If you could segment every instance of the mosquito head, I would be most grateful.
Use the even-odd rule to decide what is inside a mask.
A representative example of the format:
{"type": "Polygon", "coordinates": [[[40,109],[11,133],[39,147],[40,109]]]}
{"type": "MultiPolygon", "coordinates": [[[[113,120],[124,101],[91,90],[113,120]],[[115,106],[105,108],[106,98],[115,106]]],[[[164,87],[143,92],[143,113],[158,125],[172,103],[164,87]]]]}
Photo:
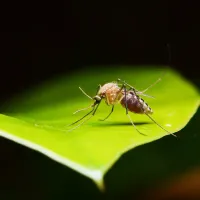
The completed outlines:
{"type": "Polygon", "coordinates": [[[93,97],[93,101],[94,99],[96,103],[100,103],[101,99],[102,100],[100,96],[97,95],[93,97]]]}

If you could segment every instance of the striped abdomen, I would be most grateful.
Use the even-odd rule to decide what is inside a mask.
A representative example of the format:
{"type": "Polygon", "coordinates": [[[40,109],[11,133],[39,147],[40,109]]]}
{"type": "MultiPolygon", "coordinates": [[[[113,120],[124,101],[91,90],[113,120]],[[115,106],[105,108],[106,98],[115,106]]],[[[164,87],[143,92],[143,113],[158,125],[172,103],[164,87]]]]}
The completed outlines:
{"type": "Polygon", "coordinates": [[[153,110],[149,107],[147,103],[145,103],[143,99],[142,99],[138,96],[134,93],[136,92],[131,91],[127,93],[126,97],[126,102],[125,100],[125,94],[124,96],[121,101],[122,102],[120,102],[123,107],[126,107],[126,103],[127,101],[127,107],[130,112],[132,112],[140,114],[144,114],[144,113],[148,114],[152,114],[153,112],[153,110]]]}

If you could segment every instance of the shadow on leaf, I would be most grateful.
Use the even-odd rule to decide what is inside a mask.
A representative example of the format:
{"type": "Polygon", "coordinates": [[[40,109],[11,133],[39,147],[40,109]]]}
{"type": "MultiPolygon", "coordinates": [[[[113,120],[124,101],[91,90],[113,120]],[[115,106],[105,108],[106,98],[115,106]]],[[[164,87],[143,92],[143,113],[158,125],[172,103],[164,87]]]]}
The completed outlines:
{"type": "MultiPolygon", "coordinates": [[[[131,122],[109,122],[105,123],[107,122],[103,122],[101,123],[95,124],[95,126],[128,126],[132,125],[131,122]]],[[[149,124],[152,124],[154,122],[135,122],[133,123],[137,126],[149,124]]]]}

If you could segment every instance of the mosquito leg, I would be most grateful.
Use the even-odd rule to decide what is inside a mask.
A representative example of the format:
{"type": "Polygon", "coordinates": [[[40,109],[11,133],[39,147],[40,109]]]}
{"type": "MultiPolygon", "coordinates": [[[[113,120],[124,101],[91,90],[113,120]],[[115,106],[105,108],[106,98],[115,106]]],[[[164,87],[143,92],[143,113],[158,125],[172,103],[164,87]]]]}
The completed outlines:
{"type": "Polygon", "coordinates": [[[111,115],[114,110],[114,105],[112,105],[112,107],[111,111],[106,118],[102,119],[100,119],[100,121],[104,121],[111,115]]]}
{"type": "MultiPolygon", "coordinates": [[[[88,115],[92,112],[93,112],[91,116],[86,119],[73,128],[69,130],[68,131],[68,132],[73,130],[77,128],[87,121],[94,116],[99,106],[100,102],[99,102],[97,106],[93,108],[94,109],[90,112],[88,112],[90,113],[86,115],[88,115]]],[[[81,121],[79,120],[75,122],[81,121]]],[[[85,115],[84,117],[86,117],[85,115]]],[[[81,119],[83,119],[82,117],[81,119]]],[[[73,124],[74,124],[74,123],[73,122],[73,124]]]]}
{"type": "Polygon", "coordinates": [[[78,120],[68,125],[69,126],[73,125],[80,121],[86,117],[90,114],[95,110],[95,105],[94,108],[89,112],[81,118],[78,120]]]}
{"type": "Polygon", "coordinates": [[[128,117],[130,121],[138,133],[144,136],[148,136],[144,134],[139,131],[136,126],[133,122],[129,114],[127,114],[128,117]]]}
{"type": "Polygon", "coordinates": [[[97,105],[93,113],[91,114],[94,116],[101,102],[101,100],[100,100],[97,105]]]}
{"type": "MultiPolygon", "coordinates": [[[[141,95],[147,91],[147,90],[155,85],[160,81],[161,81],[161,78],[158,79],[152,84],[144,90],[142,91],[140,91],[136,89],[132,86],[124,81],[123,81],[120,79],[118,79],[118,81],[123,83],[129,87],[131,87],[129,88],[137,92],[137,94],[140,94],[141,95]]],[[[148,96],[150,95],[145,95],[148,96]]]]}
{"type": "Polygon", "coordinates": [[[168,133],[174,136],[174,137],[178,137],[172,133],[171,133],[164,128],[155,121],[151,116],[146,113],[145,113],[155,124],[168,133]]]}
{"type": "MultiPolygon", "coordinates": [[[[101,102],[95,102],[94,104],[88,107],[81,109],[78,110],[73,113],[73,114],[77,114],[75,113],[82,111],[83,110],[90,109],[88,108],[93,107],[93,109],[81,118],[78,120],[68,125],[69,126],[73,125],[80,121],[89,115],[93,112],[92,116],[95,114],[96,110],[98,107],[100,103],[101,102]],[[97,106],[95,105],[98,104],[97,106]]],[[[82,92],[84,95],[93,100],[93,98],[88,95],[83,89],[79,87],[79,88],[82,92]]],[[[97,94],[101,86],[102,85],[98,85],[97,91],[96,94],[97,94]]]]}
{"type": "Polygon", "coordinates": [[[141,92],[141,93],[145,93],[147,90],[155,85],[162,80],[161,79],[160,77],[159,79],[158,79],[152,84],[144,90],[142,91],[141,92]]]}
{"type": "Polygon", "coordinates": [[[136,130],[137,132],[145,136],[146,136],[146,135],[142,133],[138,130],[136,126],[133,122],[128,112],[127,100],[126,96],[127,98],[126,93],[126,87],[124,87],[125,93],[125,102],[126,114],[133,126],[136,130]]]}
{"type": "Polygon", "coordinates": [[[145,94],[142,92],[138,91],[134,92],[138,95],[144,96],[155,99],[155,97],[150,95],[145,94]]]}
{"type": "Polygon", "coordinates": [[[117,98],[118,100],[118,97],[121,92],[125,87],[125,85],[123,83],[117,95],[116,96],[114,102],[117,98]]]}
{"type": "Polygon", "coordinates": [[[135,89],[135,88],[124,81],[123,81],[120,79],[119,79],[116,81],[123,83],[123,85],[125,85],[129,87],[131,87],[129,88],[135,91],[139,91],[135,89]]]}
{"type": "Polygon", "coordinates": [[[97,96],[99,89],[100,91],[101,86],[100,83],[97,88],[96,94],[97,96]]]}
{"type": "Polygon", "coordinates": [[[69,132],[77,128],[90,119],[93,115],[91,115],[91,116],[83,121],[73,128],[67,131],[69,132]]]}
{"type": "Polygon", "coordinates": [[[74,114],[75,114],[81,111],[86,110],[93,107],[93,105],[90,106],[85,108],[83,108],[78,110],[73,113],[74,114]]]}

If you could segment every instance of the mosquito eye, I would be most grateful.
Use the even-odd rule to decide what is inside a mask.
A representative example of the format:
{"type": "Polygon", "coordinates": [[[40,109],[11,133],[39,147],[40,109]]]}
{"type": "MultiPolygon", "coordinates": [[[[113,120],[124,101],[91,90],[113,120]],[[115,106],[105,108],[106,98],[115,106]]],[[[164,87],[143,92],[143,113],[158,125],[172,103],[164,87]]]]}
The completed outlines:
{"type": "Polygon", "coordinates": [[[100,101],[101,99],[101,97],[97,96],[96,95],[93,99],[97,101],[100,101]]]}

